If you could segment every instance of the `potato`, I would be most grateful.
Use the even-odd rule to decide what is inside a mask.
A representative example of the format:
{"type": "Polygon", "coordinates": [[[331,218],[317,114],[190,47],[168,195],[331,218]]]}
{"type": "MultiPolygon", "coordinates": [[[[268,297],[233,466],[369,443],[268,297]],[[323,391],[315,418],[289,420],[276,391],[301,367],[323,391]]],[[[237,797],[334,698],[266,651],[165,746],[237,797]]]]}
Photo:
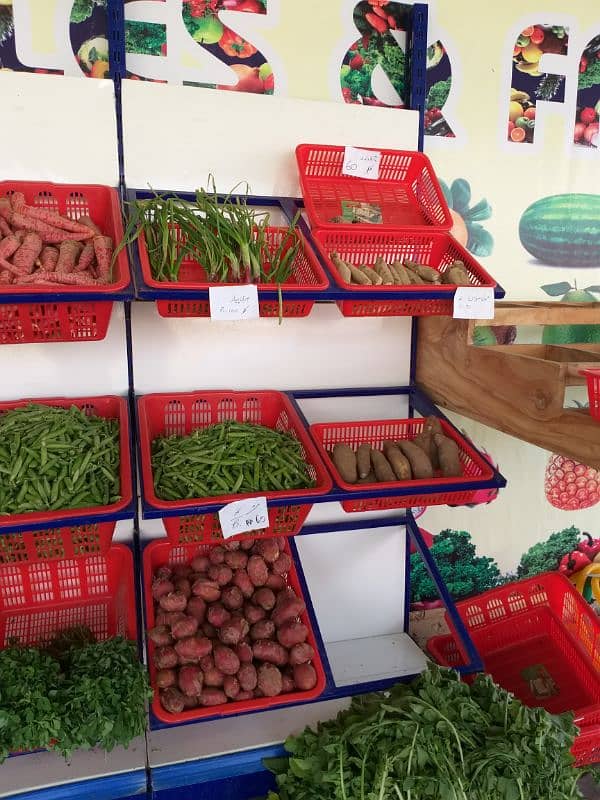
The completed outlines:
{"type": "Polygon", "coordinates": [[[275,605],[276,600],[274,592],[270,589],[266,587],[262,587],[257,589],[252,598],[252,603],[262,608],[267,611],[270,611],[275,605]]]}
{"type": "Polygon", "coordinates": [[[258,678],[257,683],[257,687],[263,696],[272,697],[279,695],[282,690],[282,676],[280,671],[277,667],[270,663],[260,664],[257,673],[258,678]]]}
{"type": "Polygon", "coordinates": [[[350,446],[342,443],[338,443],[333,446],[332,455],[333,462],[339,474],[343,481],[350,484],[355,484],[358,478],[356,455],[350,446]]]}
{"type": "Polygon", "coordinates": [[[275,592],[277,592],[285,588],[286,584],[284,577],[281,575],[271,573],[268,578],[266,586],[275,592]]]}
{"type": "Polygon", "coordinates": [[[163,565],[157,569],[154,575],[154,580],[163,580],[161,579],[171,580],[172,574],[172,569],[167,565],[163,565]]]}
{"type": "Polygon", "coordinates": [[[217,629],[212,625],[206,621],[202,625],[202,631],[205,636],[210,639],[214,639],[217,635],[217,629]]]}
{"type": "Polygon", "coordinates": [[[396,476],[390,464],[382,452],[372,449],[371,452],[371,461],[376,478],[378,482],[392,482],[396,481],[396,476]]]}
{"type": "Polygon", "coordinates": [[[156,674],[155,679],[155,683],[159,688],[164,689],[177,684],[177,674],[175,670],[171,668],[166,669],[159,669],[156,674]]]}
{"type": "Polygon", "coordinates": [[[462,475],[463,471],[460,459],[460,452],[457,443],[452,439],[442,434],[435,433],[433,437],[437,450],[441,470],[444,477],[457,477],[462,475]]]}
{"type": "Polygon", "coordinates": [[[275,562],[271,565],[274,574],[281,575],[287,574],[290,570],[292,565],[292,559],[290,555],[286,552],[282,552],[275,562]]]}
{"type": "MultiPolygon", "coordinates": [[[[240,550],[237,550],[226,552],[225,559],[225,564],[232,570],[243,569],[247,566],[248,557],[246,553],[240,550]]],[[[240,543],[234,542],[233,544],[238,544],[240,543]]]]}
{"type": "Polygon", "coordinates": [[[236,675],[240,667],[240,662],[238,657],[232,649],[223,645],[217,645],[214,649],[213,654],[215,665],[215,667],[225,675],[236,675]]]}
{"type": "Polygon", "coordinates": [[[166,611],[179,611],[181,612],[185,610],[187,603],[187,598],[182,592],[174,591],[168,594],[162,595],[159,600],[160,607],[166,611]]]}
{"type": "Polygon", "coordinates": [[[244,615],[249,624],[252,625],[266,617],[266,611],[263,609],[250,603],[246,603],[244,606],[244,615]]]}
{"type": "Polygon", "coordinates": [[[191,574],[192,570],[190,564],[175,564],[172,568],[173,579],[186,578],[191,574]]]}
{"type": "Polygon", "coordinates": [[[251,691],[245,691],[241,690],[238,694],[235,701],[239,702],[253,699],[254,695],[255,694],[251,691]]]}
{"type": "Polygon", "coordinates": [[[219,628],[230,620],[231,616],[230,612],[220,603],[210,604],[207,610],[207,621],[216,628],[219,628]]]}
{"type": "Polygon", "coordinates": [[[255,588],[245,569],[239,569],[234,572],[232,584],[239,588],[244,598],[248,599],[253,595],[255,588]]]}
{"type": "Polygon", "coordinates": [[[178,578],[175,582],[175,590],[182,593],[187,598],[191,597],[191,586],[190,581],[187,577],[185,578],[178,578]]]}
{"type": "Polygon", "coordinates": [[[244,604],[244,598],[240,589],[236,586],[227,586],[222,590],[221,600],[222,604],[230,611],[236,610],[242,608],[244,604]]]}
{"type": "Polygon", "coordinates": [[[270,617],[278,627],[288,620],[294,619],[304,612],[306,607],[304,602],[301,598],[297,597],[292,590],[286,590],[279,595],[282,599],[278,601],[270,617]]]}
{"type": "Polygon", "coordinates": [[[183,694],[184,702],[184,710],[198,707],[199,703],[199,696],[184,695],[183,694]]]}
{"type": "Polygon", "coordinates": [[[227,702],[227,697],[224,692],[216,688],[204,688],[199,698],[201,706],[214,706],[224,704],[227,702]]]}
{"type": "Polygon", "coordinates": [[[285,694],[295,692],[296,689],[293,674],[287,667],[282,673],[282,694],[285,694]]]}
{"type": "Polygon", "coordinates": [[[242,664],[251,663],[253,659],[253,654],[252,649],[249,643],[245,642],[240,642],[236,648],[236,653],[242,664]]]}
{"type": "Polygon", "coordinates": [[[352,283],[363,285],[372,285],[371,278],[364,272],[362,268],[357,267],[347,262],[346,262],[349,269],[351,273],[352,283]]]}
{"type": "Polygon", "coordinates": [[[402,262],[396,259],[390,266],[390,270],[394,278],[394,285],[401,285],[405,286],[410,285],[411,281],[407,270],[402,262]]]}
{"type": "Polygon", "coordinates": [[[267,581],[269,573],[266,563],[262,557],[257,555],[253,555],[248,559],[247,570],[248,576],[255,587],[264,586],[267,581]]]}
{"type": "Polygon", "coordinates": [[[377,257],[374,267],[374,271],[381,277],[384,285],[394,285],[394,278],[387,264],[382,257],[377,257]]]}
{"type": "Polygon", "coordinates": [[[279,627],[277,631],[277,638],[280,644],[286,648],[291,648],[295,645],[305,642],[308,635],[308,628],[302,623],[294,620],[290,620],[279,627]]]}
{"type": "Polygon", "coordinates": [[[187,614],[197,619],[199,624],[205,621],[207,604],[200,596],[193,596],[188,601],[186,610],[187,614]]]}
{"type": "Polygon", "coordinates": [[[232,540],[228,540],[224,541],[222,545],[226,551],[235,551],[240,549],[240,541],[236,539],[232,540]]]}
{"type": "Polygon", "coordinates": [[[434,433],[442,433],[441,423],[437,417],[432,416],[425,418],[423,429],[413,440],[429,457],[432,463],[434,470],[439,468],[439,462],[437,448],[433,439],[434,433]]]}
{"type": "Polygon", "coordinates": [[[272,538],[260,539],[255,546],[255,550],[258,555],[262,556],[266,563],[270,563],[274,562],[278,558],[280,550],[276,539],[272,538]]]}
{"type": "Polygon", "coordinates": [[[178,676],[178,685],[181,692],[186,695],[199,696],[203,686],[203,674],[199,666],[193,665],[188,665],[180,668],[178,676]]]}
{"type": "Polygon", "coordinates": [[[147,631],[148,638],[157,646],[164,646],[171,645],[173,642],[170,629],[167,625],[159,625],[147,631]]]}
{"type": "Polygon", "coordinates": [[[293,672],[294,682],[298,690],[305,691],[311,690],[316,686],[317,680],[317,675],[313,666],[307,662],[293,667],[293,672]]]}
{"type": "Polygon", "coordinates": [[[196,663],[204,656],[208,654],[212,651],[212,642],[208,639],[204,637],[199,637],[194,636],[178,640],[174,646],[174,648],[179,658],[179,664],[196,663]]]}
{"type": "Polygon", "coordinates": [[[441,279],[441,275],[436,269],[416,262],[408,261],[404,264],[418,274],[422,279],[428,283],[439,283],[441,279]]]}
{"type": "Polygon", "coordinates": [[[208,557],[211,564],[216,564],[216,565],[224,563],[226,551],[222,546],[217,545],[210,548],[208,552],[208,557]]]}
{"type": "Polygon", "coordinates": [[[227,675],[224,679],[223,690],[227,697],[231,699],[235,699],[238,695],[240,691],[240,685],[239,681],[235,676],[227,675]]]}
{"type": "Polygon", "coordinates": [[[171,594],[175,589],[174,584],[166,578],[155,578],[152,583],[152,595],[155,600],[159,600],[162,596],[171,594]]]}
{"type": "Polygon", "coordinates": [[[204,687],[214,687],[218,688],[223,686],[224,682],[224,674],[214,666],[203,669],[204,683],[204,687]]]}
{"type": "Polygon", "coordinates": [[[226,586],[232,580],[233,574],[232,570],[225,564],[221,564],[219,565],[211,565],[208,572],[209,578],[217,583],[220,587],[226,586]]]}
{"type": "Polygon", "coordinates": [[[155,649],[153,656],[154,663],[157,669],[168,669],[176,667],[178,663],[178,655],[174,647],[168,646],[162,646],[155,649]]]}
{"type": "Polygon", "coordinates": [[[412,476],[411,466],[409,461],[395,444],[389,440],[383,443],[383,452],[393,470],[395,477],[401,481],[410,480],[412,476]]]}
{"type": "Polygon", "coordinates": [[[190,565],[193,572],[198,573],[206,573],[210,565],[210,561],[206,555],[196,555],[192,560],[190,565]]]}
{"type": "Polygon", "coordinates": [[[333,252],[329,255],[338,272],[341,279],[346,283],[351,283],[352,273],[350,267],[346,262],[341,259],[337,253],[333,252]]]}
{"type": "Polygon", "coordinates": [[[295,666],[311,661],[314,657],[315,653],[313,648],[308,642],[303,642],[293,646],[289,653],[289,661],[290,665],[295,666]]]}
{"type": "Polygon", "coordinates": [[[405,440],[398,442],[398,446],[409,461],[411,466],[412,475],[414,479],[427,479],[433,477],[433,467],[430,459],[426,453],[417,445],[411,441],[405,440]]]}
{"type": "Polygon", "coordinates": [[[278,666],[282,666],[286,664],[288,660],[288,655],[286,649],[276,642],[264,639],[255,641],[253,647],[253,651],[254,657],[260,661],[267,662],[278,666]]]}
{"type": "Polygon", "coordinates": [[[356,455],[358,478],[362,479],[366,478],[370,471],[371,467],[371,457],[370,459],[371,446],[367,443],[362,443],[358,449],[356,455]]]}
{"type": "Polygon", "coordinates": [[[167,612],[159,608],[157,610],[155,622],[156,622],[156,626],[160,626],[165,625],[170,627],[177,621],[187,615],[185,613],[180,611],[176,612],[167,612]]]}
{"type": "Polygon", "coordinates": [[[241,689],[245,691],[253,691],[257,685],[257,671],[255,666],[251,663],[245,663],[240,666],[237,676],[241,689]]]}
{"type": "Polygon", "coordinates": [[[160,692],[160,701],[162,706],[167,712],[177,714],[182,712],[185,706],[183,694],[176,687],[170,687],[160,692]]]}
{"type": "Polygon", "coordinates": [[[191,615],[187,615],[173,624],[171,629],[173,637],[176,639],[182,639],[193,635],[197,632],[199,623],[197,619],[191,615]]]}
{"type": "Polygon", "coordinates": [[[271,620],[265,619],[253,624],[250,629],[250,638],[254,641],[265,639],[271,639],[275,633],[275,625],[271,620]]]}
{"type": "Polygon", "coordinates": [[[214,602],[220,599],[221,591],[221,587],[214,581],[207,579],[197,579],[192,586],[192,595],[199,596],[207,602],[214,602]]]}
{"type": "Polygon", "coordinates": [[[246,620],[238,619],[232,619],[219,629],[218,635],[221,642],[226,645],[237,645],[244,637],[248,633],[249,627],[246,620]]]}
{"type": "Polygon", "coordinates": [[[249,537],[249,538],[241,540],[240,542],[240,546],[242,550],[247,551],[251,549],[254,545],[255,543],[255,539],[249,537]]]}

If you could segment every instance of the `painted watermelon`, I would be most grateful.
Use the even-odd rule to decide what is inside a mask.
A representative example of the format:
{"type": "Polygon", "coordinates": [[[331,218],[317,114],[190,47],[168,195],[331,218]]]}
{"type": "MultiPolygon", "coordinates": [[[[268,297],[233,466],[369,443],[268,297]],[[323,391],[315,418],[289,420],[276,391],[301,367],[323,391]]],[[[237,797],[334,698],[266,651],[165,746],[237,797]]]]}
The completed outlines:
{"type": "Polygon", "coordinates": [[[519,226],[519,235],[521,243],[528,252],[544,264],[568,267],[600,267],[600,195],[584,194],[563,194],[543,198],[535,202],[526,209],[521,218],[519,226]]]}

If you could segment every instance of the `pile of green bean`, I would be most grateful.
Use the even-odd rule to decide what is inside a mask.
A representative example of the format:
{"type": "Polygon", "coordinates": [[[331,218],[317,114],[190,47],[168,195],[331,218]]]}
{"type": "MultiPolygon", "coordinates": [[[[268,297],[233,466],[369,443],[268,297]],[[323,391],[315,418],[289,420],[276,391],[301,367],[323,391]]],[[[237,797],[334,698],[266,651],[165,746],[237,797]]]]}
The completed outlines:
{"type": "Polygon", "coordinates": [[[290,435],[259,425],[229,421],[197,430],[186,436],[159,437],[152,442],[152,463],[155,494],[162,500],[178,500],[229,494],[277,491],[308,488],[314,485],[303,456],[300,443],[290,435]]]}
{"type": "Polygon", "coordinates": [[[117,420],[87,415],[77,407],[61,408],[32,403],[0,414],[0,514],[5,515],[50,510],[69,509],[112,504],[120,499],[120,462],[119,425],[117,420]]]}

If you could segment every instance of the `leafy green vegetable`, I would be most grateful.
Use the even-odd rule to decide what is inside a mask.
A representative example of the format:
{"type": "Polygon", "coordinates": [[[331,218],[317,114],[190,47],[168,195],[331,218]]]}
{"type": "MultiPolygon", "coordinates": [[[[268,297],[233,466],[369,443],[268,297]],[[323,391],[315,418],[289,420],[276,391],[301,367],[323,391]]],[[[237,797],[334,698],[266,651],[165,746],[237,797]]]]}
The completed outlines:
{"type": "Polygon", "coordinates": [[[577,527],[573,526],[552,534],[546,540],[535,544],[523,554],[517,569],[518,578],[530,577],[543,572],[556,569],[563,556],[576,549],[580,539],[581,533],[577,527]]]}
{"type": "Polygon", "coordinates": [[[276,776],[278,793],[270,792],[269,800],[467,800],[562,800],[582,797],[576,786],[577,779],[583,771],[574,769],[569,751],[576,734],[572,713],[554,717],[541,708],[528,708],[493,682],[489,676],[480,676],[471,687],[459,680],[457,673],[432,666],[411,684],[399,684],[388,693],[367,695],[353,699],[350,709],[339,713],[336,719],[320,724],[315,732],[309,728],[285,742],[290,757],[264,762],[276,776]]]}
{"type": "Polygon", "coordinates": [[[372,96],[371,85],[371,76],[373,71],[374,65],[365,63],[361,69],[353,69],[344,76],[342,80],[342,86],[349,88],[354,99],[359,95],[362,97],[372,96]]]}
{"type": "Polygon", "coordinates": [[[405,104],[407,100],[405,81],[405,58],[403,50],[391,35],[387,35],[384,40],[381,58],[381,66],[398,94],[405,104]]]}
{"type": "Polygon", "coordinates": [[[81,23],[88,19],[92,14],[96,6],[105,8],[108,0],[74,0],[74,2],[70,17],[70,22],[73,24],[81,23]]]}
{"type": "MultiPolygon", "coordinates": [[[[501,575],[497,565],[492,558],[477,556],[469,532],[446,529],[436,536],[430,551],[452,596],[457,599],[480,593],[501,584],[501,575]]],[[[413,601],[423,601],[437,599],[438,593],[422,559],[417,552],[411,555],[411,588],[413,601]]]]}
{"type": "Polygon", "coordinates": [[[578,81],[578,89],[580,90],[587,89],[600,84],[600,58],[595,58],[589,62],[585,71],[579,74],[578,81]]]}
{"type": "Polygon", "coordinates": [[[427,109],[434,108],[441,109],[447,101],[451,88],[451,76],[448,79],[437,82],[431,86],[428,92],[426,103],[427,109]]]}
{"type": "Polygon", "coordinates": [[[157,56],[161,56],[161,48],[166,42],[166,26],[162,24],[128,20],[125,21],[125,34],[126,52],[133,54],[143,54],[157,56]]]}

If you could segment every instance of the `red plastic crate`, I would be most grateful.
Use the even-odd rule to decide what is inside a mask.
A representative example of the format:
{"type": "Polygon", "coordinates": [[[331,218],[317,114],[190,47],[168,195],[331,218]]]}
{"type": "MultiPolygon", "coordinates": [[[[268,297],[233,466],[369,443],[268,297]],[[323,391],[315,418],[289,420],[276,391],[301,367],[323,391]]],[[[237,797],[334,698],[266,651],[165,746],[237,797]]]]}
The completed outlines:
{"type": "MultiPolygon", "coordinates": [[[[582,731],[572,751],[579,764],[590,763],[600,756],[600,676],[600,620],[589,605],[564,576],[555,571],[504,586],[455,604],[483,661],[485,671],[498,683],[529,706],[541,706],[551,713],[575,711],[576,723],[582,731]],[[536,677],[546,679],[548,694],[540,693],[540,687],[533,683],[536,677]]],[[[427,649],[441,664],[454,667],[467,662],[462,647],[452,636],[432,638],[427,644],[427,649]]]]}
{"type": "MultiPolygon", "coordinates": [[[[251,422],[289,433],[300,441],[310,474],[316,485],[310,489],[267,492],[260,495],[268,498],[292,498],[300,496],[320,496],[330,491],[332,483],[327,471],[309,434],[290,401],[283,393],[275,391],[206,391],[202,392],[146,395],[138,400],[140,439],[140,460],[146,501],[155,507],[164,510],[189,508],[204,502],[227,503],[254,494],[224,495],[175,501],[161,500],[155,495],[151,462],[151,444],[155,438],[165,435],[186,435],[196,429],[227,420],[251,422]]],[[[282,507],[269,509],[270,528],[267,535],[291,535],[298,532],[311,507],[309,503],[300,508],[291,503],[282,507]]],[[[187,537],[192,526],[196,538],[201,531],[199,541],[215,540],[217,522],[208,518],[214,515],[196,515],[185,522],[164,520],[169,535],[179,541],[182,530],[187,537]]],[[[254,539],[257,532],[250,534],[254,539]]]]}
{"type": "Polygon", "coordinates": [[[456,285],[361,286],[344,282],[330,259],[331,252],[337,252],[342,259],[356,266],[365,265],[373,266],[379,256],[388,262],[396,260],[412,260],[434,268],[443,274],[455,260],[463,261],[473,286],[495,287],[496,283],[473,256],[448,233],[433,231],[396,231],[386,233],[372,228],[356,230],[354,225],[351,230],[333,229],[314,230],[312,234],[317,248],[323,257],[336,284],[341,288],[351,290],[359,295],[367,291],[377,293],[396,290],[411,294],[426,293],[427,299],[402,300],[388,299],[375,300],[355,298],[336,302],[344,316],[416,316],[453,315],[453,298],[440,298],[442,292],[456,289],[456,285]]]}
{"type": "MultiPolygon", "coordinates": [[[[122,250],[115,263],[115,280],[112,284],[91,287],[54,284],[50,286],[24,286],[4,285],[0,286],[0,295],[3,299],[16,294],[47,294],[53,297],[47,302],[0,304],[0,344],[98,340],[105,338],[112,310],[112,301],[85,300],[85,295],[91,291],[108,295],[126,288],[131,281],[126,250],[122,250]],[[81,295],[81,301],[60,301],[54,297],[64,292],[81,295]]],[[[45,182],[5,181],[0,183],[0,197],[16,191],[22,191],[28,204],[56,211],[73,219],[88,214],[105,234],[111,237],[115,246],[123,239],[123,227],[118,192],[110,187],[98,185],[70,185],[45,182]]]]}
{"type": "Polygon", "coordinates": [[[129,417],[127,401],[123,398],[116,396],[100,396],[98,397],[70,398],[33,398],[16,401],[0,402],[0,414],[6,411],[33,403],[65,408],[74,405],[91,415],[119,420],[121,500],[110,505],[52,511],[33,512],[0,516],[0,528],[15,524],[42,523],[51,528],[55,520],[84,516],[96,513],[109,513],[121,511],[132,502],[132,485],[129,428],[129,417]]]}
{"type": "Polygon", "coordinates": [[[581,371],[581,374],[586,376],[587,380],[590,415],[600,419],[600,369],[587,369],[581,371]]]}
{"type": "Polygon", "coordinates": [[[345,147],[316,144],[301,144],[296,149],[300,183],[309,220],[314,228],[360,228],[364,230],[432,227],[448,231],[453,223],[448,206],[430,161],[424,154],[418,152],[371,148],[381,153],[379,176],[377,180],[364,179],[342,175],[345,147]],[[365,202],[380,206],[383,224],[335,223],[332,219],[342,215],[342,200],[365,202]]]}
{"type": "Polygon", "coordinates": [[[423,430],[425,419],[410,419],[320,423],[311,425],[310,432],[317,443],[337,485],[349,492],[375,488],[385,489],[409,486],[415,490],[412,495],[341,502],[343,509],[348,512],[356,512],[448,504],[461,505],[474,501],[478,489],[460,489],[465,482],[482,482],[493,477],[492,468],[464,437],[459,434],[444,420],[439,419],[444,433],[459,445],[463,476],[455,478],[438,478],[367,484],[349,484],[342,479],[334,465],[330,455],[334,445],[338,443],[346,444],[356,450],[360,444],[367,443],[376,449],[381,449],[385,440],[413,439],[423,430]],[[443,482],[451,483],[454,488],[430,494],[419,494],[419,488],[426,486],[433,486],[443,482]]]}
{"type": "MultiPolygon", "coordinates": [[[[182,262],[180,272],[181,280],[176,282],[166,281],[157,281],[152,275],[145,237],[142,233],[138,240],[139,255],[144,281],[151,287],[161,289],[179,289],[194,290],[207,289],[211,286],[239,285],[235,283],[228,284],[208,282],[206,271],[198,261],[187,259],[182,262]]],[[[328,286],[328,281],[324,271],[315,255],[300,231],[296,231],[296,236],[301,240],[301,246],[292,265],[293,272],[289,281],[282,284],[281,288],[288,294],[304,290],[325,290],[328,286]]],[[[210,317],[210,308],[208,300],[173,300],[157,300],[158,313],[164,317],[210,317]]],[[[303,317],[309,315],[314,305],[315,300],[301,300],[285,299],[282,304],[282,316],[287,317],[303,317]]],[[[279,246],[287,231],[285,227],[268,227],[266,231],[270,253],[274,252],[279,246]]],[[[259,300],[260,315],[264,317],[277,317],[280,310],[278,300],[259,300]]],[[[261,283],[260,288],[267,290],[277,291],[278,287],[277,283],[261,283]]]]}
{"type": "MultiPolygon", "coordinates": [[[[209,717],[233,715],[248,712],[264,710],[287,704],[314,700],[322,694],[326,685],[326,679],[317,644],[308,614],[306,610],[298,619],[308,628],[308,641],[313,648],[315,653],[312,663],[317,675],[317,683],[313,690],[283,694],[275,697],[267,697],[244,701],[232,702],[219,706],[190,709],[177,714],[168,713],[162,708],[156,690],[152,705],[152,711],[158,719],[165,723],[176,724],[193,721],[209,717]]],[[[210,549],[210,545],[197,546],[197,544],[175,545],[168,541],[160,540],[147,545],[143,555],[143,573],[146,623],[147,629],[154,626],[154,606],[151,592],[152,576],[159,567],[167,564],[186,563],[198,554],[205,553],[210,549]]],[[[294,589],[298,596],[304,597],[293,562],[290,572],[284,576],[288,586],[294,589]]],[[[154,644],[147,639],[149,669],[151,685],[155,688],[156,669],[153,660],[154,644]]]]}
{"type": "Polygon", "coordinates": [[[0,535],[0,565],[74,558],[90,555],[106,553],[111,544],[115,526],[115,522],[107,522],[84,525],[0,535]]]}
{"type": "Polygon", "coordinates": [[[53,561],[7,564],[0,566],[0,648],[7,647],[11,638],[16,637],[22,644],[39,645],[64,629],[80,625],[88,626],[100,641],[119,634],[134,641],[137,637],[135,592],[132,553],[125,545],[112,545],[106,553],[79,558],[70,558],[53,561]]]}
{"type": "MultiPolygon", "coordinates": [[[[223,541],[223,535],[219,520],[218,514],[199,515],[170,517],[163,517],[163,524],[169,540],[173,543],[210,543],[215,544],[223,541]]],[[[288,506],[268,507],[269,527],[251,532],[228,537],[228,541],[242,540],[246,538],[266,538],[276,536],[292,536],[300,531],[312,507],[310,504],[288,506]]]]}

